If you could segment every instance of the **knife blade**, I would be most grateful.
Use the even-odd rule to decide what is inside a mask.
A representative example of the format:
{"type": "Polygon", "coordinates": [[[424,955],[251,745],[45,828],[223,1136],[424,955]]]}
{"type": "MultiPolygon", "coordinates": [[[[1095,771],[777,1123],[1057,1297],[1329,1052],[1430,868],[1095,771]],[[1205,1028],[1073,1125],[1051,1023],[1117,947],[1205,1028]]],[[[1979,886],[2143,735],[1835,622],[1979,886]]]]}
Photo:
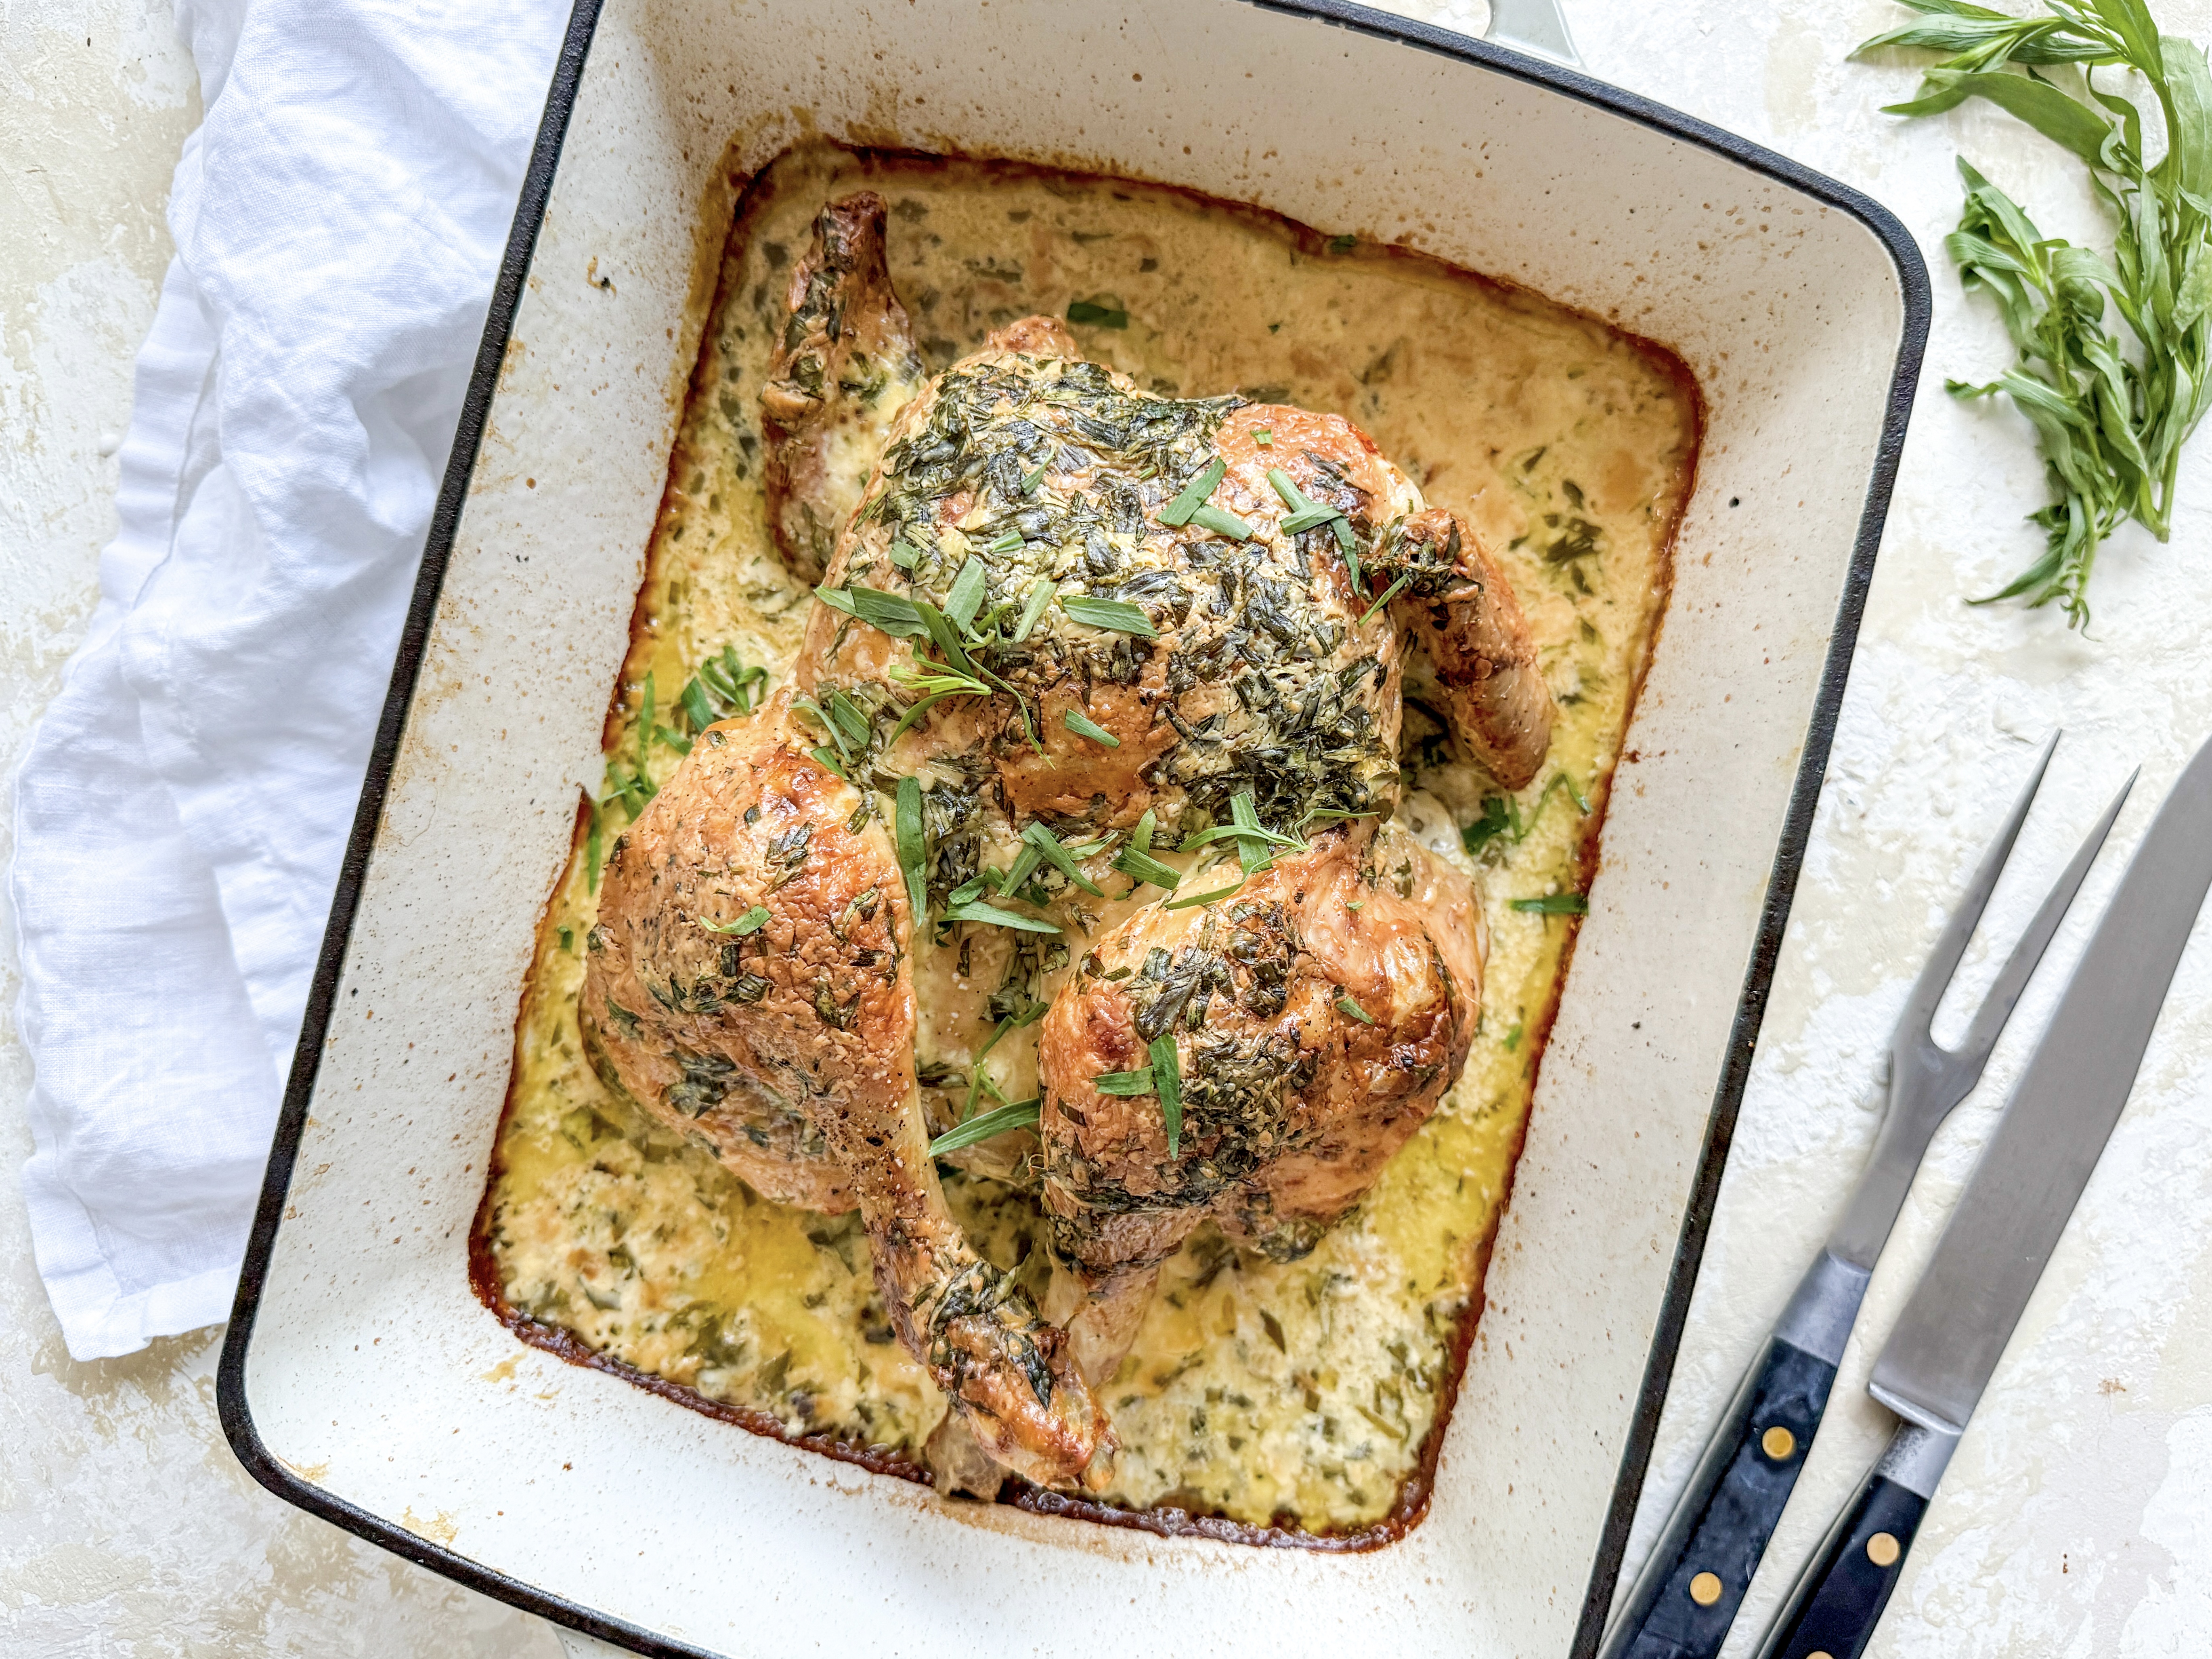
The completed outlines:
{"type": "Polygon", "coordinates": [[[2125,802],[2134,779],[2120,790],[2037,909],[1956,1049],[1936,1042],[1931,1024],[2005,867],[2059,741],[2054,733],[1925,963],[1892,1036],[1888,1100],[1875,1148],[1827,1243],[1809,1266],[1723,1413],[1605,1638],[1597,1659],[1717,1659],[1818,1431],[1870,1274],[1929,1144],[1949,1112],[1975,1088],[1989,1055],[2125,802]]]}
{"type": "Polygon", "coordinates": [[[2212,742],[2185,767],[2131,861],[1875,1368],[1869,1392],[1901,1419],[1891,1442],[1801,1577],[1759,1650],[1759,1659],[1858,1659],[1870,1639],[1940,1480],[2129,1097],[2168,990],[2212,882],[2212,742]]]}

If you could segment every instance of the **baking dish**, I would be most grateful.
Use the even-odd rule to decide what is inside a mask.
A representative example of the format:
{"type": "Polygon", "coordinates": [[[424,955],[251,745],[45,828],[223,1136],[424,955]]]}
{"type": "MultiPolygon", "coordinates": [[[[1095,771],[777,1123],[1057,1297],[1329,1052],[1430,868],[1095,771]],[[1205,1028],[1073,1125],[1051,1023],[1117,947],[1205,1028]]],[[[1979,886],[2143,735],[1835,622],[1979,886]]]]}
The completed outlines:
{"type": "Polygon", "coordinates": [[[1592,1642],[1610,1595],[1825,759],[1926,328],[1926,279],[1909,239],[1881,210],[1781,160],[1562,70],[1358,8],[1200,0],[1111,10],[1048,3],[611,0],[575,13],[495,301],[332,915],[221,1372],[225,1428],[255,1475],[288,1498],[488,1592],[645,1652],[716,1653],[818,1646],[1042,1648],[1068,1630],[1297,1653],[1364,1644],[1546,1653],[1592,1642]],[[866,144],[1012,157],[1177,184],[1346,234],[1407,244],[1586,310],[1673,348],[1698,375],[1707,412],[1700,476],[1677,544],[1675,591],[1625,750],[1603,847],[1426,1522],[1391,1547],[1355,1557],[1245,1548],[965,1505],[694,1416],[619,1381],[518,1346],[469,1293],[467,1237],[507,1076],[516,1000],[543,898],[568,848],[579,786],[597,778],[599,734],[737,182],[808,132],[866,144]]]}

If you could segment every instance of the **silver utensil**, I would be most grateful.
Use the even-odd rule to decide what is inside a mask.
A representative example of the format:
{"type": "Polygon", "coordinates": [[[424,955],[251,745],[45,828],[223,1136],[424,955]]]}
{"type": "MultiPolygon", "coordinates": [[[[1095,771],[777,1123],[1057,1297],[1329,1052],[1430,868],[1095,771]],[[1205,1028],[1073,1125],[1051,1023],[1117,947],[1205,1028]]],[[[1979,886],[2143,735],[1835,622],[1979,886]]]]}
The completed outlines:
{"type": "Polygon", "coordinates": [[[1887,1108],[1873,1153],[1828,1243],[1808,1271],[1731,1401],[1601,1649],[1601,1659],[1711,1659],[1718,1653],[1790,1495],[1820,1423],[1874,1266],[1935,1130],[1978,1082],[1996,1042],[2128,795],[2131,776],[2071,860],[2017,942],[1957,1050],[1944,1049],[1932,1036],[1932,1020],[2002,872],[2059,740],[2055,733],[1921,971],[1892,1037],[1887,1108]]]}
{"type": "Polygon", "coordinates": [[[1763,1659],[1857,1659],[1870,1639],[1929,1500],[2125,1103],[2175,971],[2212,880],[2212,743],[2185,769],[2135,855],[1904,1311],[1877,1360],[1869,1392],[1901,1419],[1889,1444],[1800,1579],[1759,1651],[1763,1659]]]}

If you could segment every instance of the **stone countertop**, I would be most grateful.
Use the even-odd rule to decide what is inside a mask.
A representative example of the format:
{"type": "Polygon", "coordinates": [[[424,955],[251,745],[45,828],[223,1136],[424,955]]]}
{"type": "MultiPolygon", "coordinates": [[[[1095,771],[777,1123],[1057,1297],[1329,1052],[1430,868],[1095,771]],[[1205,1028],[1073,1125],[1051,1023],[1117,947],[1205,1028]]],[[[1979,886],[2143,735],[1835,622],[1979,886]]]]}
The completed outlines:
{"type": "MultiPolygon", "coordinates": [[[[1963,605],[2015,572],[2040,544],[2021,514],[2042,499],[2039,462],[2018,416],[1946,398],[1944,377],[1987,378],[2008,356],[1995,313],[1963,295],[1939,248],[1959,209],[1953,155],[1964,153],[2059,235],[2105,240],[2075,165],[2008,118],[1980,107],[1905,125],[1877,112],[1912,85],[1909,65],[1848,64],[1852,45],[1905,15],[1885,0],[1777,0],[1757,16],[1722,0],[1566,0],[1590,72],[1752,138],[1862,188],[1899,214],[1928,252],[1936,310],[1923,380],[1816,826],[1631,1553],[1639,1556],[1726,1392],[1827,1227],[1872,1139],[1881,1095],[1875,1069],[1907,985],[2045,732],[2069,733],[1960,981],[1969,1009],[2069,849],[2137,761],[2145,780],[1977,1091],[1938,1138],[1876,1276],[1831,1411],[1729,1653],[1745,1655],[1787,1580],[1888,1433],[1860,1385],[2134,840],[2185,757],[2212,730],[2212,648],[2189,619],[2212,617],[2212,452],[2191,452],[2170,546],[2130,530],[2109,545],[2094,587],[2095,636],[2069,635],[2055,614],[1963,605]]],[[[2212,936],[2190,951],[2131,1103],[1936,1501],[1873,1651],[1882,1656],[2167,1656],[2199,1650],[2212,1625],[2212,936]]],[[[19,1188],[29,1063],[14,1034],[13,926],[0,928],[0,1647],[25,1656],[297,1654],[555,1659],[551,1629],[377,1551],[260,1492],[229,1456],[214,1416],[215,1330],[166,1340],[124,1361],[71,1363],[31,1267],[19,1188]]],[[[198,87],[162,0],[30,0],[0,12],[0,244],[11,249],[0,378],[0,763],[11,768],[92,611],[136,350],[170,252],[161,215],[177,149],[198,118],[198,87]]],[[[1395,0],[1395,9],[1462,28],[1480,21],[1482,0],[1395,0]]],[[[2212,34],[2212,0],[2160,0],[2169,29],[2212,34]]]]}

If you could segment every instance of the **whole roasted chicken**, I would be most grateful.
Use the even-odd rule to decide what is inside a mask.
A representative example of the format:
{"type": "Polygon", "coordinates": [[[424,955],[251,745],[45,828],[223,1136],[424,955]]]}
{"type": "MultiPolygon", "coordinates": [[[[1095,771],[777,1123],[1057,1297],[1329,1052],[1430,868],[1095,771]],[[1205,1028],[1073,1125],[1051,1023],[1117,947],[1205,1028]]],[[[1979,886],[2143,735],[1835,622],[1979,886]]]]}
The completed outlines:
{"type": "Polygon", "coordinates": [[[830,1212],[860,1208],[893,1327],[955,1404],[932,1454],[1058,1487],[1105,1485],[1115,1439],[1094,1390],[1128,1347],[1161,1264],[1206,1220],[1250,1250],[1292,1260],[1352,1209],[1460,1073],[1478,1013],[1486,935],[1472,885],[1395,827],[1401,683],[1409,651],[1425,655],[1458,744],[1510,789],[1530,781],[1545,755],[1553,710],[1516,598],[1462,520],[1435,507],[1347,421],[1288,406],[1155,396],[1081,356],[1057,322],[1031,318],[933,378],[925,376],[884,264],[883,201],[866,192],[830,204],[793,279],[774,380],[762,394],[773,530],[793,572],[823,583],[791,683],[759,714],[712,726],[609,856],[580,1012],[600,1073],[645,1111],[707,1141],[730,1168],[769,1199],[830,1212]],[[930,1139],[977,1105],[983,1050],[1035,1027],[1036,1093],[975,1127],[1018,1126],[951,1156],[1041,1189],[1056,1268],[1042,1308],[970,1246],[945,1205],[930,1139]]]}

